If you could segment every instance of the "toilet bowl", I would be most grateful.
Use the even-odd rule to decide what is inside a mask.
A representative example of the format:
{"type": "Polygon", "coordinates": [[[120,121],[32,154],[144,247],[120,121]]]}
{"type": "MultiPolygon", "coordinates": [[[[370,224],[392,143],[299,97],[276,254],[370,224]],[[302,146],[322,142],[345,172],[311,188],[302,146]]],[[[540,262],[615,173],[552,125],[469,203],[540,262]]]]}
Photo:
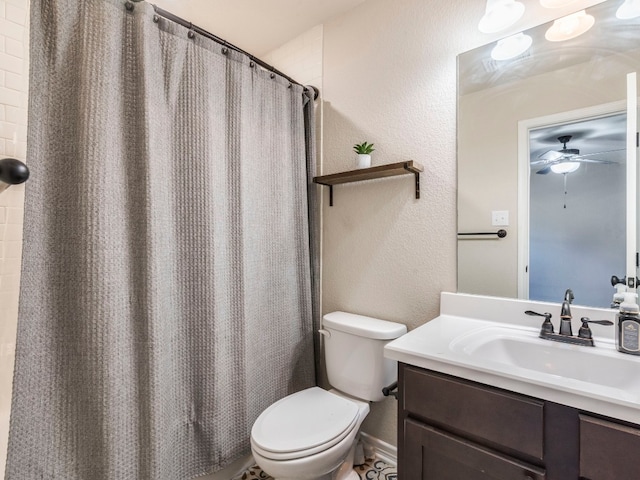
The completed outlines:
{"type": "Polygon", "coordinates": [[[345,480],[356,477],[350,476],[353,472],[353,453],[359,428],[369,411],[368,403],[346,397],[336,390],[326,391],[316,386],[286,397],[275,403],[262,413],[252,428],[251,441],[252,453],[257,464],[266,472],[277,480],[316,480],[320,479],[345,480]],[[347,465],[344,469],[339,469],[346,461],[347,465]]]}
{"type": "Polygon", "coordinates": [[[324,316],[324,329],[320,331],[325,339],[325,355],[328,380],[336,388],[328,391],[317,387],[312,387],[290,395],[276,402],[262,412],[251,429],[251,446],[254,459],[261,469],[276,480],[357,480],[358,476],[353,470],[353,461],[356,442],[360,427],[370,409],[368,401],[380,401],[383,397],[380,390],[397,379],[397,363],[383,358],[383,348],[386,343],[406,333],[406,327],[401,324],[343,312],[334,312],[324,316]]]}

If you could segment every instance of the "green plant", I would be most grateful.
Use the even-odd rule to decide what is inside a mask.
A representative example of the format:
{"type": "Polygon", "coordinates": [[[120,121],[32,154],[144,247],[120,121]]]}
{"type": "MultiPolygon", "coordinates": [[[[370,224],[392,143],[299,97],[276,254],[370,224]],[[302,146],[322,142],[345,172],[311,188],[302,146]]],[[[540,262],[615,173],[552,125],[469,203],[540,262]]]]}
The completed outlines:
{"type": "Polygon", "coordinates": [[[368,144],[366,141],[360,144],[355,144],[353,148],[356,153],[361,154],[371,154],[375,149],[373,148],[374,144],[368,144]]]}

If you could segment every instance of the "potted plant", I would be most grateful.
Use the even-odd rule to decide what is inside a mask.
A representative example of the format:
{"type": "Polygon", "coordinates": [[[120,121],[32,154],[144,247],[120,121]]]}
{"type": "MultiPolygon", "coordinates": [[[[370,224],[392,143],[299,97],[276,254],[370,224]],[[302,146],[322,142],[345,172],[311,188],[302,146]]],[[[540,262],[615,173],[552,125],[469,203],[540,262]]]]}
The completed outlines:
{"type": "Polygon", "coordinates": [[[355,144],[353,148],[358,155],[358,168],[369,168],[371,165],[371,153],[375,150],[373,147],[374,144],[368,144],[366,141],[360,144],[355,144]]]}

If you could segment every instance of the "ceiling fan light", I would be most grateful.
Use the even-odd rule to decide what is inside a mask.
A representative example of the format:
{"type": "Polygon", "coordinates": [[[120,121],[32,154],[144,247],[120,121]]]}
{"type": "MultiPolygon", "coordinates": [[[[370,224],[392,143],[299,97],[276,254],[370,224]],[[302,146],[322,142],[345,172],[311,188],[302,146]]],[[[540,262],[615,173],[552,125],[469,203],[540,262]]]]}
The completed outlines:
{"type": "Polygon", "coordinates": [[[528,50],[532,44],[532,38],[524,33],[518,33],[518,34],[499,40],[496,45],[492,50],[491,55],[492,58],[497,61],[506,60],[519,56],[528,50]]]}
{"type": "Polygon", "coordinates": [[[640,0],[625,0],[623,4],[620,6],[616,12],[616,17],[620,19],[631,19],[640,16],[640,0]]]}
{"type": "Polygon", "coordinates": [[[560,8],[575,2],[575,0],[540,0],[541,7],[553,9],[556,8],[560,8]]]}
{"type": "Polygon", "coordinates": [[[568,40],[577,37],[590,29],[595,24],[595,19],[592,15],[588,15],[585,10],[583,10],[555,20],[552,26],[545,32],[545,37],[548,41],[557,42],[568,40]]]}
{"type": "Polygon", "coordinates": [[[567,161],[559,163],[549,166],[554,173],[563,174],[575,172],[580,166],[580,162],[567,161]]]}
{"type": "Polygon", "coordinates": [[[494,33],[505,29],[512,25],[523,16],[525,8],[523,3],[513,0],[487,0],[486,10],[484,15],[481,19],[478,26],[479,30],[484,33],[494,33]]]}

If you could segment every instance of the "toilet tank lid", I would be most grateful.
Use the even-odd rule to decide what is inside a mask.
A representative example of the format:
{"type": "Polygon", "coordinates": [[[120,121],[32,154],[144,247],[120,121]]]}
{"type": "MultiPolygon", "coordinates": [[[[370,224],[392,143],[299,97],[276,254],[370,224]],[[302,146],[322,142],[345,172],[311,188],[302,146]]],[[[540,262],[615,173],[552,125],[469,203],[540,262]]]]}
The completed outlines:
{"type": "Polygon", "coordinates": [[[323,327],[367,338],[382,340],[387,340],[396,339],[407,332],[406,326],[402,324],[361,315],[339,311],[323,315],[323,327]]]}

